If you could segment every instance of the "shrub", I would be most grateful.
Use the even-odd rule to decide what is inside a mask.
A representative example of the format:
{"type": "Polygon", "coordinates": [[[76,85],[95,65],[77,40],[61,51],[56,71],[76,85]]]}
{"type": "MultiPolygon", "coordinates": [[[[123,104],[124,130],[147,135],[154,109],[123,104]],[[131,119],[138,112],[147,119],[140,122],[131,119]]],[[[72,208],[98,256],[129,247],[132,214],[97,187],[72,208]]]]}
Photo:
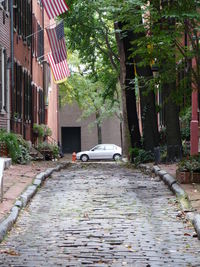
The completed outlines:
{"type": "Polygon", "coordinates": [[[135,149],[133,153],[134,163],[137,165],[141,163],[145,163],[154,161],[154,156],[152,152],[150,151],[146,151],[143,149],[135,149]],[[134,158],[134,154],[135,152],[135,156],[134,158]]]}
{"type": "Polygon", "coordinates": [[[33,134],[34,132],[37,136],[38,134],[38,137],[44,137],[44,127],[42,125],[34,123],[33,128],[33,134]]]}
{"type": "Polygon", "coordinates": [[[181,171],[198,172],[200,172],[200,157],[198,156],[191,156],[187,158],[185,158],[179,162],[178,166],[178,170],[181,171]]]}
{"type": "Polygon", "coordinates": [[[180,116],[180,120],[181,132],[181,136],[182,140],[186,140],[189,141],[190,139],[190,127],[191,115],[192,111],[190,106],[189,108],[185,109],[180,116]]]}
{"type": "Polygon", "coordinates": [[[47,159],[58,158],[59,154],[59,147],[56,145],[50,144],[47,142],[43,142],[39,144],[37,148],[40,152],[40,153],[44,155],[45,159],[47,159]]]}
{"type": "Polygon", "coordinates": [[[30,161],[31,158],[29,154],[29,150],[27,142],[19,135],[17,135],[13,133],[8,133],[3,130],[1,130],[0,133],[0,142],[4,143],[6,146],[8,151],[8,155],[12,158],[12,160],[14,163],[25,164],[29,161],[30,161]]]}

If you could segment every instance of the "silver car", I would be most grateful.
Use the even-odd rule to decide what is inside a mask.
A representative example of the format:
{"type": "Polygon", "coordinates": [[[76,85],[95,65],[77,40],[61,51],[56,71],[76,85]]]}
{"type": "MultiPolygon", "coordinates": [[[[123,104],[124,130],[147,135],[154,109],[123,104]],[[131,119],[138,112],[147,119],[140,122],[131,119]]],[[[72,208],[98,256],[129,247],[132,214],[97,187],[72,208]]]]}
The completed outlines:
{"type": "Polygon", "coordinates": [[[84,151],[77,153],[76,158],[81,161],[86,162],[89,160],[93,160],[108,159],[112,159],[116,161],[117,160],[121,159],[122,151],[121,147],[118,146],[113,144],[100,144],[87,151],[84,151]]]}

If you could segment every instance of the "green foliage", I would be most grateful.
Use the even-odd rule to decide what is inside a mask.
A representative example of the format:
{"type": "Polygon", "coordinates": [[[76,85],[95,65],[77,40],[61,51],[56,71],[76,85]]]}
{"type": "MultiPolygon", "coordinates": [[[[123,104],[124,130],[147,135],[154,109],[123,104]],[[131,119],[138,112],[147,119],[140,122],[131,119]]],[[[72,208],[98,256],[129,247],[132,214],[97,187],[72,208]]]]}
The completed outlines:
{"type": "Polygon", "coordinates": [[[0,133],[0,142],[4,143],[6,146],[8,150],[8,154],[12,159],[12,160],[14,163],[25,164],[29,162],[31,158],[29,154],[29,148],[27,142],[20,136],[13,133],[8,133],[4,131],[1,130],[0,133]]]}
{"type": "Polygon", "coordinates": [[[181,132],[181,136],[183,141],[184,140],[189,141],[190,139],[190,126],[192,111],[191,107],[190,107],[186,109],[185,109],[180,116],[181,132]]]}
{"type": "Polygon", "coordinates": [[[40,124],[38,124],[34,123],[33,126],[33,134],[34,132],[37,136],[38,134],[38,137],[44,137],[44,127],[40,124]]]}
{"type": "Polygon", "coordinates": [[[53,144],[49,144],[49,143],[45,141],[46,142],[39,143],[38,147],[37,148],[39,152],[45,156],[45,159],[54,159],[59,157],[59,148],[58,146],[53,144]]]}
{"type": "Polygon", "coordinates": [[[38,124],[34,123],[33,128],[33,132],[39,136],[37,137],[41,137],[50,136],[52,135],[52,131],[51,130],[47,125],[43,124],[38,124]]]}
{"type": "Polygon", "coordinates": [[[154,161],[154,157],[153,153],[149,151],[145,151],[144,149],[134,148],[133,147],[130,151],[135,164],[138,165],[142,163],[146,163],[154,161]]]}
{"type": "Polygon", "coordinates": [[[181,171],[198,172],[200,172],[200,156],[191,156],[187,158],[186,158],[179,162],[178,166],[178,170],[181,171]]]}
{"type": "MultiPolygon", "coordinates": [[[[95,81],[90,75],[86,74],[83,75],[79,69],[79,72],[72,74],[70,78],[64,83],[60,87],[60,92],[61,102],[62,106],[66,104],[66,102],[71,103],[76,102],[82,111],[82,118],[87,118],[91,115],[96,114],[96,121],[93,123],[101,125],[103,120],[108,117],[114,115],[119,116],[120,112],[120,104],[118,99],[119,93],[114,94],[115,98],[108,96],[106,92],[106,84],[98,78],[95,81]]],[[[113,81],[112,78],[113,76],[111,72],[110,76],[116,88],[116,81],[113,81]]],[[[77,60],[74,60],[75,64],[79,63],[78,57],[77,60]]],[[[73,67],[78,69],[78,64],[73,67]]]]}

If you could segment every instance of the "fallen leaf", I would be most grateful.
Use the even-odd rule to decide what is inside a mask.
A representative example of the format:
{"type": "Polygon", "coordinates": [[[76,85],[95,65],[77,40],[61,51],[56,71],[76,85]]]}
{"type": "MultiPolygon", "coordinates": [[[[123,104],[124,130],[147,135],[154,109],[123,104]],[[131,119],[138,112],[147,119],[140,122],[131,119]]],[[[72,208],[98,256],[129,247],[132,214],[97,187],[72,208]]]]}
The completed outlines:
{"type": "Polygon", "coordinates": [[[188,233],[184,233],[184,236],[192,236],[188,233]]]}

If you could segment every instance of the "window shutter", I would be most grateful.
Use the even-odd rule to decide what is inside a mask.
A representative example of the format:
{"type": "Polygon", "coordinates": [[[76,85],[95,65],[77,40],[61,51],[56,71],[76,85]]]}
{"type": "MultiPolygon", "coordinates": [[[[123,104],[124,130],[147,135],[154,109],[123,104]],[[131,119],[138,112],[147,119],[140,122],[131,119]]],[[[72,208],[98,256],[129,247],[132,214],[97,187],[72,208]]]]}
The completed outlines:
{"type": "Polygon", "coordinates": [[[22,66],[19,67],[20,72],[20,76],[18,77],[20,77],[19,82],[19,109],[20,117],[22,117],[22,101],[23,93],[23,89],[22,85],[23,86],[21,81],[23,81],[23,75],[22,66]]]}
{"type": "Polygon", "coordinates": [[[0,111],[2,108],[2,49],[0,46],[0,111]]]}
{"type": "Polygon", "coordinates": [[[4,51],[4,109],[7,110],[7,89],[8,91],[7,84],[7,53],[5,49],[4,51]]]}
{"type": "Polygon", "coordinates": [[[13,108],[13,112],[16,112],[16,95],[17,81],[17,77],[16,79],[17,75],[17,64],[15,61],[14,66],[14,91],[10,93],[14,94],[13,98],[10,99],[14,99],[13,108]]]}

